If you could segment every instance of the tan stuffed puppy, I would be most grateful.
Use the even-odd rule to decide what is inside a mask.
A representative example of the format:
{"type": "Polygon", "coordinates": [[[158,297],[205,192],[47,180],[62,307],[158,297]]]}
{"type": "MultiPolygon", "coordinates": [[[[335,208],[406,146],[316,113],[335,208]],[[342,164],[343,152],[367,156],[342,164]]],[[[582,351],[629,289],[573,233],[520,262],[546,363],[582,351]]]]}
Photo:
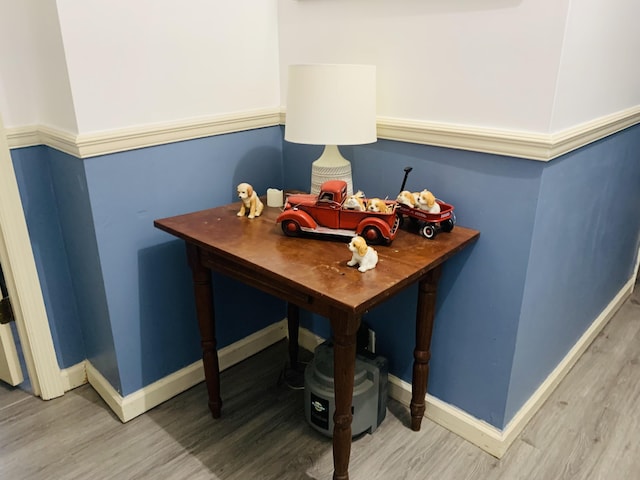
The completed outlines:
{"type": "Polygon", "coordinates": [[[389,208],[384,200],[377,198],[371,198],[367,203],[367,210],[373,212],[389,213],[389,208]]]}
{"type": "Polygon", "coordinates": [[[418,200],[418,208],[426,211],[430,213],[440,213],[440,205],[436,201],[435,197],[432,192],[425,189],[420,194],[418,200]]]}
{"type": "Polygon", "coordinates": [[[237,216],[245,216],[247,209],[249,213],[248,218],[253,218],[260,215],[264,209],[264,205],[251,185],[247,183],[240,183],[237,187],[237,191],[239,198],[243,201],[240,210],[237,214],[237,216]]]}
{"type": "Polygon", "coordinates": [[[417,198],[418,194],[415,194],[409,191],[403,190],[398,196],[396,200],[398,203],[406,206],[412,208],[417,208],[417,198]]]}
{"type": "Polygon", "coordinates": [[[359,265],[358,271],[363,272],[375,268],[378,262],[378,254],[373,248],[368,246],[364,238],[360,236],[354,236],[348,245],[348,249],[352,252],[352,258],[347,263],[348,266],[352,266],[359,265]]]}

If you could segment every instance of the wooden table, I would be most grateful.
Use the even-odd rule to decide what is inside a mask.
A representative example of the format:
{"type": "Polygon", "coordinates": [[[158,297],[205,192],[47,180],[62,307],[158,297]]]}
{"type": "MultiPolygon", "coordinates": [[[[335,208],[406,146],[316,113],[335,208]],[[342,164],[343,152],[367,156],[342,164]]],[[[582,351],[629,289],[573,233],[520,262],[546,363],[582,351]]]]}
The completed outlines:
{"type": "Polygon", "coordinates": [[[210,410],[214,418],[220,417],[222,404],[220,389],[211,270],[216,271],[288,301],[289,352],[293,366],[297,360],[299,307],[329,319],[333,331],[334,351],[335,410],[333,439],[334,479],[347,480],[351,443],[352,402],[356,347],[356,335],[363,314],[415,283],[419,283],[411,405],[412,429],[418,431],[424,414],[437,284],[443,263],[478,238],[480,232],[457,226],[449,233],[442,233],[430,241],[414,233],[401,230],[391,246],[375,246],[379,256],[377,268],[363,273],[345,264],[352,257],[347,247],[348,239],[337,241],[286,237],[275,220],[281,210],[265,206],[262,216],[252,219],[237,216],[240,203],[154,221],[156,227],[185,240],[188,260],[192,273],[210,410]]]}

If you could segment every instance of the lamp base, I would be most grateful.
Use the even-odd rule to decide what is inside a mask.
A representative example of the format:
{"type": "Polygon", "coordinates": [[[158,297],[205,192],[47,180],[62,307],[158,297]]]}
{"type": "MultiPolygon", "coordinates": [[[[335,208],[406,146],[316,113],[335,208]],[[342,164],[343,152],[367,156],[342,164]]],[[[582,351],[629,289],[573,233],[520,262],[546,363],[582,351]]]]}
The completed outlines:
{"type": "Polygon", "coordinates": [[[319,194],[321,185],[326,181],[331,180],[344,180],[347,184],[347,194],[352,196],[353,192],[351,165],[340,167],[321,167],[312,166],[311,191],[312,194],[319,194]]]}
{"type": "Polygon", "coordinates": [[[326,145],[322,155],[318,159],[312,163],[311,188],[310,190],[311,194],[319,194],[321,185],[326,181],[331,180],[344,180],[347,184],[347,194],[352,196],[353,192],[352,175],[350,162],[341,155],[336,145],[326,145]]]}

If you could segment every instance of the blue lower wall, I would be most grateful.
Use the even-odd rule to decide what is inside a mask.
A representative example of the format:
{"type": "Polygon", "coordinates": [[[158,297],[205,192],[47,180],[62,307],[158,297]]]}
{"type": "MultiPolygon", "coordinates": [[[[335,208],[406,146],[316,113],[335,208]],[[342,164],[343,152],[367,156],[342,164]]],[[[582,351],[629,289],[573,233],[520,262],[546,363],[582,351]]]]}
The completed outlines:
{"type": "MultiPolygon", "coordinates": [[[[405,188],[414,192],[428,187],[438,197],[454,205],[458,223],[482,231],[478,242],[445,265],[439,288],[429,384],[431,394],[497,426],[502,424],[523,293],[542,171],[544,163],[471,152],[380,140],[376,144],[343,149],[344,155],[352,160],[354,188],[363,190],[367,196],[395,198],[401,186],[405,166],[413,166],[405,188]]],[[[417,292],[413,290],[402,294],[369,313],[364,319],[376,330],[379,352],[390,359],[390,372],[410,383],[412,374],[416,301],[417,292]]],[[[285,174],[289,173],[291,163],[305,164],[307,169],[298,171],[296,177],[286,177],[286,183],[304,187],[310,177],[310,161],[315,153],[297,145],[285,144],[285,174]]],[[[309,319],[313,329],[323,323],[322,319],[309,319]]]]}
{"type": "MultiPolygon", "coordinates": [[[[62,224],[66,215],[75,216],[75,212],[68,212],[68,207],[87,205],[86,198],[76,202],[72,201],[62,205],[62,211],[58,207],[58,201],[54,187],[54,177],[59,170],[61,154],[43,146],[11,150],[11,154],[15,171],[39,277],[59,365],[66,368],[82,361],[87,357],[84,342],[71,268],[63,234],[62,224]]],[[[83,174],[79,176],[69,175],[79,190],[86,190],[83,174]]],[[[69,196],[70,192],[60,192],[58,197],[61,204],[69,196]]],[[[91,234],[91,224],[84,228],[91,234]]],[[[74,164],[71,156],[68,165],[74,164]]],[[[77,166],[82,165],[76,160],[77,166]]]]}
{"type": "Polygon", "coordinates": [[[635,126],[546,164],[543,173],[526,283],[526,291],[523,299],[507,404],[506,420],[510,419],[566,354],[631,277],[635,266],[640,229],[640,126],[635,126]]]}
{"type": "MultiPolygon", "coordinates": [[[[458,224],[481,230],[480,241],[445,265],[439,289],[429,385],[431,394],[501,429],[508,423],[632,275],[640,240],[640,187],[640,126],[636,126],[547,163],[382,140],[373,145],[343,148],[343,154],[352,161],[354,188],[363,190],[368,196],[395,197],[401,185],[404,166],[414,166],[406,186],[410,190],[431,189],[437,196],[455,205],[458,224]]],[[[411,378],[416,290],[403,293],[367,315],[364,319],[376,330],[379,352],[390,359],[390,372],[409,382],[411,378]]],[[[285,143],[285,183],[291,187],[309,189],[310,161],[319,155],[320,149],[285,143]]],[[[306,314],[302,323],[324,335],[330,334],[324,319],[306,314]]]]}
{"type": "MultiPolygon", "coordinates": [[[[427,188],[455,206],[458,223],[482,231],[478,242],[446,264],[439,287],[429,393],[502,429],[628,279],[638,247],[640,232],[639,204],[640,164],[637,160],[640,128],[634,127],[548,163],[389,141],[342,149],[345,156],[352,160],[354,186],[370,196],[395,197],[400,187],[406,165],[414,168],[405,187],[411,190],[427,188]]],[[[308,190],[311,163],[322,149],[283,142],[282,128],[273,127],[80,160],[46,147],[16,149],[12,153],[59,360],[64,369],[86,358],[125,396],[201,358],[191,287],[182,242],[152,227],[152,220],[236,201],[235,184],[248,180],[261,193],[271,186],[308,190]]],[[[282,302],[214,274],[219,341],[221,348],[286,316],[282,302]],[[255,315],[243,315],[249,298],[255,315]]],[[[411,288],[367,314],[364,320],[377,331],[378,351],[389,358],[391,373],[410,382],[417,291],[411,288]]],[[[331,334],[325,319],[303,312],[301,323],[324,337],[331,334]]]]}
{"type": "MultiPolygon", "coordinates": [[[[236,185],[243,181],[251,182],[258,192],[265,192],[268,187],[282,187],[281,131],[274,127],[147,148],[84,160],[85,169],[99,257],[120,373],[122,393],[126,395],[197,360],[201,354],[190,280],[183,244],[171,236],[153,227],[153,220],[237,201],[236,185]]],[[[223,347],[267,325],[284,318],[286,310],[281,302],[254,291],[219,280],[216,299],[219,347],[223,347]],[[242,314],[247,297],[262,307],[249,318],[242,314]]]]}
{"type": "MultiPolygon", "coordinates": [[[[52,330],[60,366],[65,369],[87,358],[122,395],[127,395],[198,360],[201,355],[191,284],[183,243],[153,227],[153,220],[236,201],[235,185],[246,180],[262,193],[269,187],[283,188],[281,133],[279,126],[137,150],[82,160],[46,147],[36,147],[12,150],[12,155],[52,330]]],[[[219,348],[285,317],[286,311],[283,302],[215,275],[219,348]],[[255,315],[238,314],[246,309],[247,297],[256,307],[255,315]]]]}

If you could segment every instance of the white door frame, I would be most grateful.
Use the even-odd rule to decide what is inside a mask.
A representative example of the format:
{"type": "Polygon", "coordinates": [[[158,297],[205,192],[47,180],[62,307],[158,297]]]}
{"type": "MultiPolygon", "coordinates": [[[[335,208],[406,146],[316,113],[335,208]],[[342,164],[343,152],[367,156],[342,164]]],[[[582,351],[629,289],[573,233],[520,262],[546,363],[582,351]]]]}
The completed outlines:
{"type": "Polygon", "coordinates": [[[634,276],[632,277],[636,279],[636,281],[634,284],[638,283],[638,279],[640,271],[640,245],[639,248],[636,259],[636,263],[634,271],[634,276]]]}
{"type": "Polygon", "coordinates": [[[34,394],[46,400],[64,395],[64,384],[61,371],[58,365],[41,288],[29,237],[5,130],[0,116],[0,258],[13,308],[18,332],[29,377],[34,394]]]}
{"type": "MultiPolygon", "coordinates": [[[[10,324],[0,324],[0,380],[12,386],[16,386],[24,382],[24,377],[12,327],[10,324]]],[[[0,285],[0,296],[4,299],[5,295],[8,299],[8,294],[3,285],[0,285]]],[[[1,266],[0,264],[0,274],[1,272],[1,266]]]]}

